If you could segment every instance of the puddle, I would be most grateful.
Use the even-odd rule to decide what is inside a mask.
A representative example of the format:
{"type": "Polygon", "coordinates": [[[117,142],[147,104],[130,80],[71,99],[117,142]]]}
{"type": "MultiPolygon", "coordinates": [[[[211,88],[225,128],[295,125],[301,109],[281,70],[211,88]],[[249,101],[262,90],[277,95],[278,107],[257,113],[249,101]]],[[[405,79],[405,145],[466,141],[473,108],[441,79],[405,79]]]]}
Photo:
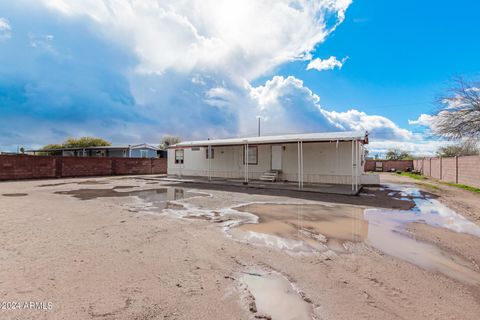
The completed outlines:
{"type": "Polygon", "coordinates": [[[75,183],[73,182],[60,182],[62,183],[58,183],[42,184],[37,186],[40,187],[46,187],[57,186],[61,186],[75,183]]]}
{"type": "Polygon", "coordinates": [[[43,187],[60,186],[72,184],[83,185],[100,185],[109,184],[110,182],[106,180],[83,180],[85,181],[75,182],[61,182],[57,183],[43,184],[37,186],[39,187],[43,187]]]}
{"type": "Polygon", "coordinates": [[[109,182],[104,180],[87,180],[83,181],[77,182],[78,185],[96,185],[109,184],[109,182]]]}
{"type": "Polygon", "coordinates": [[[393,220],[400,223],[415,222],[425,223],[432,226],[451,230],[456,232],[469,234],[480,238],[480,226],[470,221],[446,206],[439,201],[421,193],[418,188],[407,186],[391,186],[390,188],[395,188],[392,195],[407,199],[414,202],[415,206],[410,210],[406,210],[370,209],[365,210],[365,217],[373,220],[373,216],[383,215],[387,216],[389,220],[393,220]]]}
{"type": "Polygon", "coordinates": [[[282,320],[299,319],[297,320],[307,319],[311,320],[313,311],[311,304],[307,303],[287,279],[278,273],[261,273],[247,273],[240,278],[240,282],[243,283],[254,298],[254,306],[250,305],[250,310],[256,314],[255,317],[259,317],[282,320]]]}
{"type": "MultiPolygon", "coordinates": [[[[179,188],[164,188],[140,190],[124,191],[116,191],[121,189],[131,188],[135,186],[118,186],[108,189],[82,189],[66,191],[62,191],[54,192],[57,194],[70,195],[81,200],[90,200],[100,198],[137,197],[142,201],[137,207],[138,210],[157,211],[161,211],[164,209],[170,209],[181,210],[183,209],[182,205],[168,202],[199,196],[205,196],[204,194],[192,192],[179,188]]],[[[135,208],[135,203],[131,205],[135,208]]]]}
{"type": "Polygon", "coordinates": [[[265,243],[288,250],[305,252],[324,251],[328,248],[338,251],[344,251],[343,243],[347,241],[357,242],[365,240],[368,236],[368,222],[363,217],[363,208],[348,206],[333,206],[317,204],[275,204],[257,203],[235,208],[236,210],[253,214],[258,217],[258,221],[251,223],[244,223],[228,231],[235,238],[258,244],[265,243]]]}
{"type": "Polygon", "coordinates": [[[2,194],[2,196],[11,197],[21,197],[29,195],[26,193],[8,193],[6,194],[2,194]]]}
{"type": "Polygon", "coordinates": [[[140,186],[134,185],[123,185],[121,186],[117,186],[113,187],[114,190],[121,189],[129,189],[138,187],[140,186]]]}
{"type": "Polygon", "coordinates": [[[428,270],[441,273],[449,277],[468,284],[476,285],[480,285],[480,274],[471,268],[471,263],[465,259],[444,251],[433,245],[410,238],[405,233],[405,222],[414,220],[408,220],[404,217],[397,219],[403,213],[391,213],[387,219],[384,214],[372,208],[372,211],[366,211],[365,215],[369,222],[369,234],[366,243],[387,254],[401,259],[428,270]]]}
{"type": "Polygon", "coordinates": [[[253,244],[265,245],[295,252],[323,252],[329,249],[338,252],[348,251],[348,242],[363,242],[387,254],[404,260],[428,270],[434,271],[468,284],[480,285],[480,274],[473,269],[471,263],[465,259],[448,253],[433,245],[410,238],[406,230],[407,223],[414,222],[424,223],[439,228],[443,228],[480,237],[480,227],[447,207],[437,200],[422,194],[417,188],[404,186],[395,186],[396,189],[388,190],[395,196],[411,201],[416,205],[410,210],[364,209],[359,207],[319,204],[289,204],[255,203],[233,208],[238,211],[255,215],[258,219],[248,222],[243,222],[225,231],[235,239],[253,244]]]}

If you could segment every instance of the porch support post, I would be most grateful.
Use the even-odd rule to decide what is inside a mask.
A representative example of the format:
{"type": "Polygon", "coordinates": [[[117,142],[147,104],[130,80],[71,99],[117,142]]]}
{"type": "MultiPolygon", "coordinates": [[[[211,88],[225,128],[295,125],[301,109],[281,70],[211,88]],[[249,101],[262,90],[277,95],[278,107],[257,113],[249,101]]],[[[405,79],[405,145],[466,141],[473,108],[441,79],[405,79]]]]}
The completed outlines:
{"type": "Polygon", "coordinates": [[[249,160],[248,162],[249,158],[248,155],[249,145],[247,140],[246,150],[247,152],[246,151],[247,158],[246,165],[247,173],[246,177],[247,183],[248,185],[249,179],[249,160]]]}
{"type": "Polygon", "coordinates": [[[300,166],[301,161],[300,156],[300,141],[298,141],[297,144],[297,172],[298,188],[301,189],[301,164],[300,166]]]}
{"type": "Polygon", "coordinates": [[[304,170],[303,153],[303,141],[300,141],[300,146],[301,154],[300,152],[301,166],[301,187],[303,190],[304,184],[304,170]]]}
{"type": "Polygon", "coordinates": [[[211,160],[212,152],[211,145],[208,145],[207,153],[208,155],[208,167],[209,165],[208,174],[208,180],[211,181],[211,160]]]}
{"type": "Polygon", "coordinates": [[[354,144],[354,188],[355,192],[357,189],[357,142],[355,139],[354,144]]]}
{"type": "Polygon", "coordinates": [[[339,169],[338,171],[339,163],[338,154],[339,142],[337,139],[336,144],[336,162],[335,160],[336,166],[336,171],[338,174],[339,169]]]}
{"type": "Polygon", "coordinates": [[[358,191],[358,182],[359,158],[359,143],[357,139],[355,142],[356,155],[355,160],[355,191],[358,191]]]}
{"type": "Polygon", "coordinates": [[[351,147],[352,149],[352,155],[351,162],[352,166],[351,175],[351,183],[352,191],[354,191],[354,140],[352,139],[351,147]]]}
{"type": "Polygon", "coordinates": [[[245,141],[244,150],[244,183],[245,185],[248,184],[248,141],[245,141]]]}
{"type": "Polygon", "coordinates": [[[247,184],[247,171],[246,167],[247,163],[247,146],[245,143],[243,150],[244,148],[244,184],[247,184]]]}

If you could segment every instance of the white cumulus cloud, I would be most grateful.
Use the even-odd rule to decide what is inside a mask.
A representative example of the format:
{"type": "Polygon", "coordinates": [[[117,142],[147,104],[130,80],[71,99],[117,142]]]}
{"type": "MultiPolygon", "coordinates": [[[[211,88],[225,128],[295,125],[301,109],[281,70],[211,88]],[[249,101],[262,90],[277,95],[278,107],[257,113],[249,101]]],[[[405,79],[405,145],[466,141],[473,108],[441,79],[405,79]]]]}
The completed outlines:
{"type": "Polygon", "coordinates": [[[413,134],[408,130],[401,128],[391,120],[383,116],[375,115],[369,115],[364,112],[354,109],[344,112],[328,111],[324,111],[325,115],[334,122],[339,124],[343,128],[349,130],[368,130],[375,139],[382,140],[404,141],[413,138],[413,134]]]}
{"type": "Polygon", "coordinates": [[[300,58],[314,49],[315,45],[324,41],[326,37],[343,19],[351,0],[317,0],[313,1],[299,0],[230,0],[220,1],[214,0],[180,1],[158,0],[147,1],[135,0],[102,1],[98,0],[75,1],[61,0],[43,0],[47,6],[68,16],[88,16],[106,36],[133,47],[140,60],[138,71],[150,73],[162,73],[170,69],[182,72],[189,72],[195,69],[226,73],[239,82],[245,79],[251,80],[267,72],[280,64],[300,58]]]}
{"type": "Polygon", "coordinates": [[[5,39],[9,39],[11,36],[11,27],[9,22],[7,19],[0,17],[0,40],[5,39]]]}
{"type": "MultiPolygon", "coordinates": [[[[80,37],[75,38],[75,46],[67,42],[59,27],[45,35],[30,35],[31,45],[37,50],[30,50],[32,64],[43,62],[38,68],[40,75],[44,63],[48,62],[49,85],[31,86],[28,76],[21,88],[37,89],[36,95],[26,94],[19,99],[26,124],[36,123],[38,130],[52,132],[45,141],[53,142],[62,141],[65,135],[90,134],[102,136],[116,142],[130,143],[158,140],[164,132],[180,135],[185,139],[212,137],[223,137],[256,134],[256,116],[262,118],[262,133],[267,134],[340,130],[369,130],[373,141],[382,149],[383,144],[414,144],[415,135],[383,116],[367,114],[354,108],[345,112],[337,112],[321,104],[321,97],[310,90],[299,78],[272,75],[272,70],[286,63],[297,60],[310,60],[315,48],[343,21],[351,0],[186,0],[180,1],[158,0],[86,0],[80,1],[58,0],[41,0],[51,20],[57,23],[71,19],[72,23],[84,24],[88,27],[77,30],[80,37]],[[35,118],[49,103],[39,105],[38,101],[52,101],[62,106],[51,112],[45,110],[45,116],[60,114],[58,119],[35,118]],[[47,49],[70,52],[73,58],[65,62],[58,57],[44,57],[47,49]],[[271,79],[259,85],[253,85],[254,80],[267,76],[271,79]],[[76,84],[75,79],[82,85],[77,95],[91,99],[84,101],[77,96],[76,84]],[[92,44],[96,44],[95,59],[90,58],[92,44]],[[133,59],[118,58],[119,51],[133,59]],[[59,14],[63,19],[51,19],[59,14]],[[83,35],[90,29],[93,35],[83,35]],[[96,121],[91,121],[93,109],[96,121]],[[96,106],[111,105],[109,109],[96,106]],[[37,108],[37,114],[28,108],[37,108]],[[35,59],[37,53],[43,59],[35,59]]],[[[324,60],[318,58],[310,61],[308,69],[324,70],[342,67],[347,59],[338,60],[333,56],[324,60]]],[[[11,121],[0,121],[0,128],[10,125],[11,142],[22,139],[32,131],[14,128],[20,117],[11,115],[11,121]]],[[[3,18],[0,22],[0,35],[2,28],[10,33],[10,25],[3,18]]],[[[23,3],[39,5],[37,0],[17,0],[23,3]]],[[[12,57],[19,51],[12,47],[12,57]]],[[[31,141],[37,140],[37,136],[31,136],[31,141]]]]}
{"type": "Polygon", "coordinates": [[[346,57],[341,60],[337,60],[337,58],[333,56],[331,56],[327,59],[323,59],[317,58],[310,61],[306,69],[309,70],[314,69],[319,71],[328,70],[332,70],[335,68],[341,69],[348,58],[349,57],[346,57]]]}
{"type": "Polygon", "coordinates": [[[410,131],[401,128],[388,118],[377,115],[370,115],[355,109],[344,112],[329,111],[327,106],[321,106],[320,97],[304,86],[302,81],[292,76],[287,77],[275,76],[264,85],[250,88],[249,94],[252,104],[256,106],[256,110],[248,110],[247,115],[254,113],[261,116],[265,124],[266,130],[272,133],[301,132],[348,130],[368,130],[374,139],[381,140],[405,141],[414,137],[410,131]]]}
{"type": "Polygon", "coordinates": [[[430,115],[426,114],[422,114],[415,120],[408,120],[408,123],[411,125],[418,125],[427,127],[431,127],[433,124],[434,119],[435,121],[435,116],[430,115]]]}

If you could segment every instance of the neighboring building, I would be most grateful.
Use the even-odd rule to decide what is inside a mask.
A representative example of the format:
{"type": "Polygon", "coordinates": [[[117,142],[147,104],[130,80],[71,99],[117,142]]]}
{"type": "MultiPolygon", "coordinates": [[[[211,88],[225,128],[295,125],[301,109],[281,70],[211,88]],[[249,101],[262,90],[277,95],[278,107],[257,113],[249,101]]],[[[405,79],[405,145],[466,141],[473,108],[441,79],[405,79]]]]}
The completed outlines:
{"type": "Polygon", "coordinates": [[[218,177],[223,178],[243,179],[245,184],[250,179],[254,179],[274,181],[296,181],[303,189],[303,183],[320,183],[352,185],[352,190],[358,190],[360,184],[373,184],[378,183],[378,176],[364,174],[363,166],[364,162],[364,145],[368,143],[368,133],[364,132],[333,132],[240,138],[181,142],[168,148],[168,174],[182,176],[218,177]]]}
{"type": "Polygon", "coordinates": [[[159,157],[159,149],[154,146],[146,144],[138,144],[140,145],[117,146],[102,146],[82,148],[65,148],[46,150],[27,150],[26,153],[35,155],[38,154],[59,155],[66,156],[91,157],[107,157],[140,158],[155,158],[159,157]]]}

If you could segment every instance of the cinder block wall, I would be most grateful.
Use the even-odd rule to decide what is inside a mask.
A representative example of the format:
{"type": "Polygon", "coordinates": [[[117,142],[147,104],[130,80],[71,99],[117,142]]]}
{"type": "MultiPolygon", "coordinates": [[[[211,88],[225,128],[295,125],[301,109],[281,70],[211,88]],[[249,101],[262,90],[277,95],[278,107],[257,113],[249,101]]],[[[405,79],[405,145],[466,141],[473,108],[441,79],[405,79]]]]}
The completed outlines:
{"type": "Polygon", "coordinates": [[[414,168],[413,161],[411,160],[366,160],[365,163],[364,167],[364,171],[375,171],[376,162],[382,162],[383,164],[383,171],[386,172],[391,170],[392,168],[396,170],[403,171],[407,171],[407,169],[413,170],[412,169],[414,168]]]}
{"type": "Polygon", "coordinates": [[[457,179],[456,174],[456,158],[442,158],[442,176],[441,180],[448,182],[456,183],[457,179]]]}
{"type": "Polygon", "coordinates": [[[419,159],[414,161],[414,168],[419,171],[424,175],[443,181],[462,184],[480,188],[480,156],[464,156],[460,157],[438,158],[429,158],[419,159]]]}
{"type": "Polygon", "coordinates": [[[71,157],[49,156],[7,155],[0,155],[0,180],[39,179],[69,177],[103,176],[116,175],[143,174],[163,174],[167,173],[167,158],[162,158],[149,159],[141,158],[111,158],[89,157],[71,157]]]}
{"type": "Polygon", "coordinates": [[[430,176],[436,179],[440,180],[441,178],[441,163],[439,158],[434,158],[432,159],[431,160],[431,171],[430,176]]]}
{"type": "Polygon", "coordinates": [[[462,157],[458,157],[458,183],[476,187],[480,187],[480,156],[466,156],[462,157]]]}

